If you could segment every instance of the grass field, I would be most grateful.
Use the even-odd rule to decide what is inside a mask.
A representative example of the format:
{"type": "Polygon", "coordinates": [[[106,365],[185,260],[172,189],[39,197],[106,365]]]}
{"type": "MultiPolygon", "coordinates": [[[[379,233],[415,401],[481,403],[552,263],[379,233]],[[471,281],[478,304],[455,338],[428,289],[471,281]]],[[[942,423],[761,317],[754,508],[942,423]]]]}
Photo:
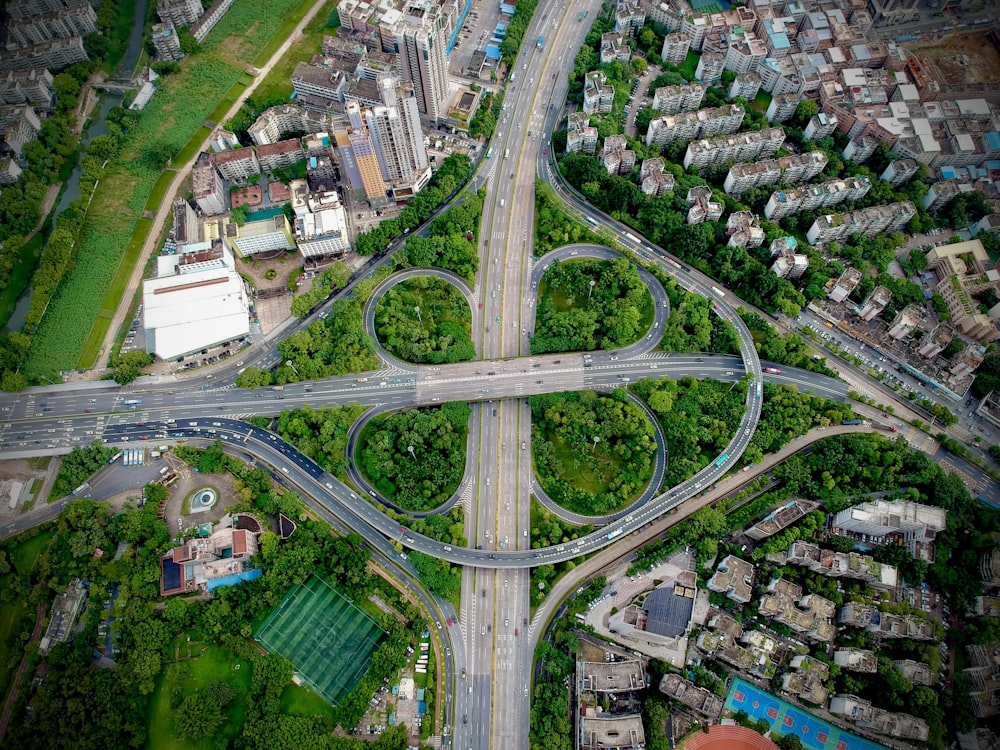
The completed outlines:
{"type": "Polygon", "coordinates": [[[147,746],[148,750],[208,750],[220,746],[224,747],[234,738],[245,721],[246,713],[245,697],[250,687],[252,669],[249,661],[238,659],[230,650],[215,646],[208,646],[200,656],[168,664],[160,674],[150,703],[147,746]],[[184,698],[219,681],[227,682],[237,696],[225,711],[226,721],[213,737],[209,737],[193,742],[177,738],[173,725],[173,712],[170,706],[170,694],[175,685],[182,686],[184,698]]]}
{"type": "Polygon", "coordinates": [[[55,530],[53,529],[42,533],[11,548],[9,553],[11,561],[21,574],[31,573],[35,560],[55,534],[55,530]]]}
{"type": "Polygon", "coordinates": [[[601,449],[600,443],[592,453],[588,451],[587,460],[578,463],[573,448],[555,434],[547,434],[544,438],[552,443],[554,455],[560,462],[564,470],[562,478],[571,485],[587,493],[598,495],[608,491],[612,480],[620,473],[618,460],[601,449]]]}
{"type": "Polygon", "coordinates": [[[310,718],[317,718],[323,721],[333,723],[333,710],[330,704],[311,689],[305,686],[290,684],[285,687],[281,696],[281,712],[291,716],[310,718]]]}
{"type": "Polygon", "coordinates": [[[684,62],[679,67],[679,71],[684,78],[690,81],[695,80],[695,71],[700,60],[700,54],[693,51],[689,51],[684,62]]]}
{"type": "Polygon", "coordinates": [[[280,654],[291,661],[299,678],[324,699],[334,705],[358,683],[370,664],[370,655],[382,633],[374,621],[321,579],[313,576],[290,592],[253,637],[265,648],[280,654]]]}
{"type": "Polygon", "coordinates": [[[92,367],[152,222],[140,219],[162,171],[150,166],[147,157],[151,145],[165,145],[178,154],[175,163],[189,150],[192,157],[201,143],[190,139],[246,71],[249,63],[267,59],[266,49],[280,44],[312,4],[312,0],[237,0],[205,40],[198,53],[183,61],[180,72],[161,78],[162,84],[144,111],[124,151],[103,175],[88,213],[74,265],[60,284],[36,333],[23,372],[30,378],[55,378],[60,371],[92,367]]]}
{"type": "Polygon", "coordinates": [[[258,87],[255,93],[259,100],[268,100],[274,97],[289,97],[293,91],[291,76],[298,63],[308,61],[316,54],[320,53],[324,34],[334,34],[335,28],[326,25],[339,0],[328,0],[324,7],[320,9],[309,24],[304,28],[303,33],[274,66],[258,87]]]}
{"type": "Polygon", "coordinates": [[[765,91],[759,91],[753,102],[750,103],[750,106],[757,111],[765,113],[772,100],[772,95],[765,91]]]}

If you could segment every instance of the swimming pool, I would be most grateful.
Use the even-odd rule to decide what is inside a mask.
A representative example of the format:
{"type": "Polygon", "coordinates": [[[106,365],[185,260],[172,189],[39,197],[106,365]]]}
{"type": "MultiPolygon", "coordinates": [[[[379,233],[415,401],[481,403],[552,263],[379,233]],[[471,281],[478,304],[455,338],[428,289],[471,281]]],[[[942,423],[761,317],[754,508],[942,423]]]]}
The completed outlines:
{"type": "Polygon", "coordinates": [[[743,710],[754,720],[764,719],[769,722],[775,735],[794,733],[798,735],[804,747],[814,750],[885,750],[885,746],[849,733],[740,679],[735,679],[726,698],[725,707],[733,711],[743,710]]]}

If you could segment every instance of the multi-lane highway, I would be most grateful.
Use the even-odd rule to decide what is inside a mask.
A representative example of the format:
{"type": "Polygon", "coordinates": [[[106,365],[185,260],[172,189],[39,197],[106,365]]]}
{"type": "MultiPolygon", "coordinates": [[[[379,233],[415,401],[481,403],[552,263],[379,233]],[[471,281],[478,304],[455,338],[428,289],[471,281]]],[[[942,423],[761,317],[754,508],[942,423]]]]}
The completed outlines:
{"type": "MultiPolygon", "coordinates": [[[[687,268],[584,204],[561,184],[545,146],[563,111],[569,68],[590,27],[576,18],[593,3],[567,2],[538,9],[525,39],[546,38],[542,48],[528,45],[513,65],[490,159],[483,162],[471,188],[488,187],[479,237],[480,267],[474,288],[458,283],[473,312],[473,336],[481,361],[436,367],[418,367],[385,357],[388,366],[376,373],[253,391],[231,388],[237,367],[276,365],[280,356],[272,346],[234,362],[228,375],[207,376],[197,383],[120,387],[108,382],[51,387],[0,396],[0,452],[6,456],[60,453],[97,438],[120,445],[145,441],[218,440],[273,467],[274,474],[297,487],[314,510],[335,525],[357,529],[378,553],[391,557],[390,540],[464,566],[462,606],[457,626],[448,627],[449,606],[424,596],[426,607],[443,615],[435,625],[446,640],[446,677],[455,748],[526,748],[528,744],[530,669],[535,631],[529,635],[528,572],[532,566],[568,560],[604,548],[711,486],[739,462],[760,416],[762,379],[790,383],[828,397],[844,398],[844,384],[802,370],[764,375],[749,333],[731,305],[740,303],[702,274],[687,268]],[[612,525],[574,543],[530,550],[531,468],[529,394],[621,386],[625,379],[686,376],[748,381],[747,411],[724,457],[685,482],[616,514],[612,525]],[[534,260],[534,182],[536,175],[552,184],[571,209],[608,227],[622,245],[649,263],[657,263],[684,287],[714,300],[714,312],[737,328],[741,357],[653,352],[670,307],[662,286],[643,270],[655,307],[654,327],[634,345],[612,352],[531,357],[530,352],[538,282],[551,261],[613,256],[612,250],[585,246],[564,248],[534,260]],[[453,502],[466,497],[467,550],[413,534],[274,435],[238,420],[252,414],[271,414],[305,404],[318,406],[357,402],[384,410],[458,400],[473,402],[466,476],[453,502]]],[[[367,306],[365,319],[371,333],[375,294],[367,306]]],[[[409,585],[418,588],[407,564],[398,562],[409,585]]],[[[441,271],[415,270],[407,273],[448,275],[441,271]]]]}

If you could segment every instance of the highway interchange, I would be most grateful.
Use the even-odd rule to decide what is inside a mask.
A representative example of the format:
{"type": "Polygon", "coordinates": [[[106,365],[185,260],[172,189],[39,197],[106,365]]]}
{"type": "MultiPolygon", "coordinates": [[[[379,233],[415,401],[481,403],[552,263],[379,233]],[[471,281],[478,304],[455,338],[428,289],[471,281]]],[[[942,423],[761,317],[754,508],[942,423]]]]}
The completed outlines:
{"type": "MultiPolygon", "coordinates": [[[[384,356],[387,366],[379,372],[253,391],[232,388],[237,367],[277,365],[278,355],[272,345],[197,381],[135,385],[123,389],[108,381],[41,388],[0,396],[0,455],[8,457],[62,453],[98,438],[115,445],[148,445],[160,442],[222,440],[233,453],[249,456],[298,489],[312,510],[339,528],[356,529],[439,618],[435,624],[447,648],[445,673],[454,748],[528,748],[531,662],[541,623],[531,623],[528,593],[530,567],[572,559],[606,547],[710,486],[738,464],[759,419],[761,402],[756,385],[764,379],[793,384],[831,398],[845,398],[845,384],[803,370],[764,375],[748,331],[729,303],[739,300],[713,291],[712,279],[687,270],[640,240],[624,236],[627,229],[590,209],[562,186],[543,147],[561,115],[567,87],[566,73],[590,26],[576,16],[593,3],[567,2],[538,9],[525,38],[546,37],[543,48],[528,46],[517,62],[494,140],[493,158],[484,161],[469,188],[488,187],[480,234],[480,269],[473,290],[451,277],[468,300],[473,314],[473,339],[482,361],[422,368],[384,356]],[[542,549],[530,549],[529,509],[534,486],[530,457],[531,423],[526,397],[538,393],[617,387],[643,377],[680,377],[685,375],[730,380],[748,379],[747,411],[719,466],[713,461],[699,474],[655,497],[645,497],[607,520],[619,534],[602,529],[573,543],[542,549]],[[592,217],[610,229],[623,246],[672,274],[683,287],[714,300],[716,314],[735,325],[742,356],[653,352],[669,308],[662,286],[642,270],[654,301],[656,319],[647,336],[620,351],[530,357],[537,281],[554,258],[612,257],[608,249],[574,245],[533,260],[534,186],[536,175],[551,183],[573,212],[592,217]],[[380,411],[457,400],[473,404],[466,477],[443,511],[464,499],[467,548],[454,548],[408,530],[275,435],[239,419],[298,407],[361,403],[380,411]],[[410,564],[393,557],[392,544],[396,542],[463,566],[462,611],[421,592],[410,564]]],[[[370,333],[375,298],[406,274],[449,274],[413,269],[384,282],[365,310],[370,333]]],[[[352,481],[362,494],[370,488],[353,472],[352,481]]]]}

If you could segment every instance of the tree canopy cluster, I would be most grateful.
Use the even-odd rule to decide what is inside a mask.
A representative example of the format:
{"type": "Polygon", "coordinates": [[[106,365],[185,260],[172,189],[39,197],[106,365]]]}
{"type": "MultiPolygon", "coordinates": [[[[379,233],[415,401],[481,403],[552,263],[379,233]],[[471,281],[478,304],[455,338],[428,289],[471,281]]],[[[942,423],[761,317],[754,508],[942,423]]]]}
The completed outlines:
{"type": "Polygon", "coordinates": [[[374,417],[363,429],[357,446],[358,466],[368,480],[383,496],[402,508],[410,510],[426,510],[442,504],[457,490],[465,470],[468,423],[472,411],[465,402],[450,402],[440,406],[406,410],[374,417]]]}
{"type": "Polygon", "coordinates": [[[117,452],[115,448],[106,446],[98,439],[88,445],[74,447],[70,453],[62,458],[56,478],[51,491],[51,498],[62,498],[72,493],[74,489],[80,485],[101,469],[105,467],[112,456],[117,452]]]}
{"type": "Polygon", "coordinates": [[[313,279],[310,290],[295,297],[292,302],[291,313],[297,317],[304,317],[310,314],[315,308],[332,294],[345,286],[350,279],[350,271],[344,263],[336,263],[323,270],[320,274],[313,279]]]}
{"type": "Polygon", "coordinates": [[[463,185],[468,181],[472,174],[472,161],[467,155],[455,153],[445,158],[425,189],[411,199],[397,217],[386,219],[369,231],[359,234],[356,240],[356,252],[360,255],[371,255],[383,253],[392,242],[406,232],[415,228],[429,219],[435,210],[463,185]]]}
{"type": "Polygon", "coordinates": [[[461,567],[451,565],[448,561],[434,557],[418,551],[410,551],[409,558],[411,563],[417,571],[423,583],[434,593],[458,606],[461,590],[461,567]]]}
{"type": "Polygon", "coordinates": [[[740,420],[745,412],[745,383],[731,384],[713,380],[698,380],[692,377],[678,379],[644,379],[632,384],[631,391],[646,403],[657,417],[665,437],[668,457],[664,486],[673,486],[689,478],[719,455],[734,436],[740,420]]]}
{"type": "Polygon", "coordinates": [[[984,397],[992,391],[1000,392],[1000,350],[993,350],[986,355],[976,374],[976,378],[973,384],[973,393],[980,397],[984,397]]]}
{"type": "Polygon", "coordinates": [[[535,471],[542,487],[554,502],[577,513],[599,515],[619,509],[635,498],[646,486],[652,474],[657,450],[653,425],[640,407],[628,401],[624,391],[619,390],[609,396],[590,391],[536,395],[529,398],[532,415],[532,445],[535,471]]]}
{"type": "Polygon", "coordinates": [[[482,189],[477,195],[468,197],[464,202],[452,206],[449,210],[435,218],[430,224],[428,238],[417,235],[409,237],[406,242],[406,252],[400,254],[398,266],[435,267],[452,271],[472,284],[478,267],[477,237],[485,193],[482,189]]]}
{"type": "MultiPolygon", "coordinates": [[[[334,726],[354,727],[368,708],[371,695],[406,662],[405,647],[427,627],[419,611],[407,603],[391,585],[368,571],[369,552],[360,536],[334,537],[327,525],[309,520],[295,494],[276,491],[268,474],[229,456],[217,444],[204,451],[183,447],[176,454],[202,471],[231,471],[234,475],[235,511],[271,515],[280,510],[297,519],[296,533],[284,542],[271,530],[261,533],[256,561],[265,573],[254,581],[216,590],[210,600],[175,598],[158,608],[161,555],[175,545],[164,521],[157,517],[157,503],[165,492],[162,487],[146,487],[146,495],[152,500],[140,509],[127,504],[123,512],[113,516],[109,505],[80,499],[68,504],[56,523],[56,532],[36,559],[32,581],[45,581],[48,586],[15,587],[47,602],[75,576],[89,581],[89,603],[80,622],[82,629],[71,642],[54,646],[48,658],[48,677],[32,698],[34,722],[12,721],[8,730],[12,746],[35,750],[86,750],[111,747],[144,747],[153,691],[166,664],[175,660],[175,642],[188,633],[252,662],[254,675],[248,694],[234,694],[231,680],[171,696],[172,728],[189,739],[212,732],[212,727],[233,726],[235,745],[248,748],[328,748],[357,750],[367,744],[358,739],[330,735],[334,726]],[[316,574],[354,600],[365,600],[373,592],[404,616],[377,615],[379,625],[386,633],[372,654],[372,664],[359,684],[326,719],[290,717],[282,707],[282,692],[291,679],[291,665],[279,656],[261,656],[250,639],[253,629],[292,587],[316,574]],[[114,608],[117,670],[94,669],[92,661],[99,623],[105,615],[103,601],[111,596],[112,585],[118,588],[114,608]],[[117,560],[113,552],[120,541],[129,547],[117,560]],[[209,705],[195,705],[192,693],[209,705]]],[[[387,750],[401,750],[407,745],[403,734],[386,733],[376,745],[387,750]]]]}
{"type": "Polygon", "coordinates": [[[405,280],[392,287],[379,299],[375,309],[375,327],[378,338],[390,353],[407,362],[422,364],[427,363],[438,364],[472,360],[475,356],[475,348],[471,336],[472,313],[467,300],[453,284],[437,277],[423,276],[405,280]]]}
{"type": "Polygon", "coordinates": [[[603,261],[585,260],[552,263],[540,282],[536,327],[531,342],[531,354],[574,351],[610,350],[631,344],[640,338],[652,322],[652,298],[633,264],[624,258],[603,261]]]}
{"type": "Polygon", "coordinates": [[[665,351],[692,352],[707,352],[723,354],[734,354],[739,352],[738,339],[735,329],[729,322],[712,313],[713,301],[707,298],[687,291],[670,276],[657,267],[649,267],[667,290],[670,306],[670,315],[663,325],[660,346],[665,351]]]}
{"type": "Polygon", "coordinates": [[[281,411],[278,421],[277,432],[285,439],[327,471],[341,479],[345,476],[348,466],[346,455],[347,439],[350,427],[367,409],[359,404],[349,404],[315,408],[307,404],[298,409],[281,411]]]}
{"type": "Polygon", "coordinates": [[[534,252],[539,257],[552,250],[568,244],[580,243],[609,244],[599,236],[583,223],[566,212],[549,184],[541,180],[535,180],[535,237],[534,252]]]}

